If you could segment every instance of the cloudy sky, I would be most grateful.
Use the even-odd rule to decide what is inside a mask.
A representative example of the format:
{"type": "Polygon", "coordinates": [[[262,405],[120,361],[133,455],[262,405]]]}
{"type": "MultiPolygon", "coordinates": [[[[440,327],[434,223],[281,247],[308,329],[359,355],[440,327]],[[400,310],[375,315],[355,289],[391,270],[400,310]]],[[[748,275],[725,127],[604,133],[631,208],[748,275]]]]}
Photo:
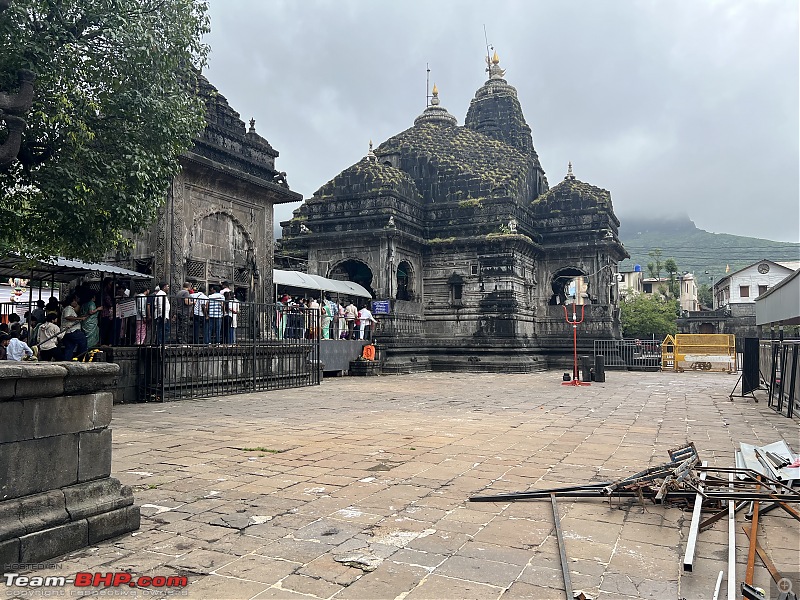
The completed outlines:
{"type": "MultiPolygon", "coordinates": [[[[210,0],[210,56],[207,76],[245,120],[255,117],[257,131],[279,151],[277,170],[286,171],[291,188],[308,198],[327,181],[366,154],[370,138],[376,145],[411,126],[426,104],[426,63],[440,92],[441,102],[462,124],[470,101],[485,79],[485,29],[511,85],[515,85],[541,161],[552,187],[563,178],[570,160],[579,179],[610,190],[618,216],[688,214],[702,230],[786,241],[800,242],[798,10],[797,0],[437,0],[210,0]]],[[[294,206],[276,207],[276,220],[288,219],[294,206]]]]}

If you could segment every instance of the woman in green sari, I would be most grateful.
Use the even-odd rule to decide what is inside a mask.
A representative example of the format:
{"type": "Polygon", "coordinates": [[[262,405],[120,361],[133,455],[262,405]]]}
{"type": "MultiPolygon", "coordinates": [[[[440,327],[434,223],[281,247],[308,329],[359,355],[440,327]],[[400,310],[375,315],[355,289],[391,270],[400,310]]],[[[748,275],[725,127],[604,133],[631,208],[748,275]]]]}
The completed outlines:
{"type": "Polygon", "coordinates": [[[80,315],[87,317],[82,323],[82,327],[87,339],[87,347],[90,349],[98,347],[100,343],[100,335],[98,318],[97,314],[99,311],[95,303],[96,294],[91,292],[86,302],[81,306],[80,315]]]}

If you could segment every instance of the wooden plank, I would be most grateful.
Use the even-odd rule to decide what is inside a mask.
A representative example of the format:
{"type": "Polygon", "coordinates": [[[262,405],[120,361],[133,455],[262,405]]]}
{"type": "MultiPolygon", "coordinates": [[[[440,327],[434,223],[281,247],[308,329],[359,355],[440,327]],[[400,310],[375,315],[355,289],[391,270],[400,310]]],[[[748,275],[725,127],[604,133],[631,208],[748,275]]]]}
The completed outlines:
{"type": "MultiPolygon", "coordinates": [[[[769,572],[776,584],[780,583],[783,577],[777,569],[765,551],[756,540],[755,544],[756,552],[769,572]]],[[[742,529],[750,540],[750,533],[744,525],[742,529]]]]}

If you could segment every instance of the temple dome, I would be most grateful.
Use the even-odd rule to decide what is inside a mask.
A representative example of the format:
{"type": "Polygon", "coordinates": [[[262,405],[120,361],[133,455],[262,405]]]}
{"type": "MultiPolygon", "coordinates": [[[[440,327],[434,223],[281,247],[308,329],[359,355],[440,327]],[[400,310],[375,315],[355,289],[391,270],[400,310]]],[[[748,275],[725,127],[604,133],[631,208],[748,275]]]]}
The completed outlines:
{"type": "Polygon", "coordinates": [[[562,212],[573,211],[581,211],[589,209],[601,209],[613,214],[610,191],[606,190],[581,181],[573,175],[571,162],[566,177],[562,181],[534,200],[531,205],[534,211],[540,214],[558,210],[562,212]]]}
{"type": "Polygon", "coordinates": [[[426,107],[425,111],[415,119],[414,124],[416,126],[423,123],[430,124],[434,124],[448,126],[457,126],[457,119],[444,108],[440,105],[440,101],[438,97],[438,89],[435,84],[434,86],[430,105],[426,107]]]}
{"type": "Polygon", "coordinates": [[[318,189],[314,194],[315,198],[350,196],[358,194],[383,190],[391,190],[405,195],[409,197],[418,197],[419,193],[411,177],[404,172],[390,165],[379,162],[373,153],[338,174],[331,180],[318,189]]]}
{"type": "Polygon", "coordinates": [[[465,121],[465,127],[496,139],[516,148],[522,152],[535,154],[532,138],[531,129],[526,122],[517,95],[517,90],[504,79],[505,71],[499,67],[499,58],[496,51],[492,59],[487,58],[487,70],[489,77],[482,87],[477,90],[470,104],[465,121]]]}

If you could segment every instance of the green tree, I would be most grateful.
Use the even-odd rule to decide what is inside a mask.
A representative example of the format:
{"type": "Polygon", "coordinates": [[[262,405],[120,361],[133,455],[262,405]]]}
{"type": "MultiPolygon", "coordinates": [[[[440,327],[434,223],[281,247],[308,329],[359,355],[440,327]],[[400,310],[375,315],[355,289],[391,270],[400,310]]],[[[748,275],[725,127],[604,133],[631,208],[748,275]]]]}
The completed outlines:
{"type": "Polygon", "coordinates": [[[701,284],[698,289],[698,303],[704,307],[712,308],[713,304],[713,293],[712,289],[709,285],[705,284],[701,284]]]}
{"type": "Polygon", "coordinates": [[[678,298],[680,294],[680,291],[677,280],[677,274],[678,268],[676,262],[673,258],[669,258],[664,261],[664,269],[669,275],[669,292],[672,298],[678,298]]]}
{"type": "MultiPolygon", "coordinates": [[[[26,68],[37,73],[33,106],[26,116],[27,126],[17,161],[0,172],[0,251],[16,250],[35,256],[59,255],[94,260],[121,244],[124,231],[142,231],[155,217],[173,176],[179,171],[178,157],[188,149],[204,126],[204,102],[195,94],[197,74],[204,64],[208,50],[201,37],[208,31],[207,2],[192,0],[13,0],[9,8],[0,13],[0,90],[14,91],[17,69],[26,68]]],[[[6,133],[0,130],[0,144],[6,133]]]]}
{"type": "Polygon", "coordinates": [[[654,261],[647,264],[648,272],[651,278],[660,279],[660,275],[663,265],[661,261],[662,251],[660,248],[655,248],[649,252],[648,255],[654,261]]]}
{"type": "Polygon", "coordinates": [[[620,316],[624,337],[647,338],[653,336],[657,339],[662,339],[668,334],[675,334],[677,330],[676,320],[679,307],[678,301],[674,299],[663,300],[654,296],[638,295],[632,298],[627,299],[620,304],[621,314],[620,316]]]}

